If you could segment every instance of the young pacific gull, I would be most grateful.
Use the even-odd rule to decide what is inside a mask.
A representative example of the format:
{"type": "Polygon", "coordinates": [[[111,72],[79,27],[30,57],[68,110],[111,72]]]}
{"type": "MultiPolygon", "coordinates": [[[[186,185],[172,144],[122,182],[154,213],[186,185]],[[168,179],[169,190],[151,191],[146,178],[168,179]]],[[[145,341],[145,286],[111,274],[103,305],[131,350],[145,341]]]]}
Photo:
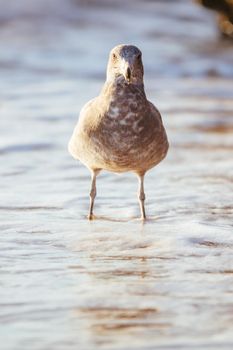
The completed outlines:
{"type": "Polygon", "coordinates": [[[132,45],[119,45],[111,50],[107,68],[107,78],[105,83],[99,96],[89,101],[81,110],[79,119],[69,143],[69,151],[74,158],[79,160],[91,171],[92,179],[90,195],[90,208],[88,218],[93,219],[94,200],[96,196],[96,178],[101,170],[105,170],[118,173],[131,171],[137,175],[139,180],[139,191],[138,196],[142,219],[146,218],[144,203],[145,199],[144,186],[144,177],[146,172],[160,162],[166,156],[168,149],[168,143],[166,134],[159,111],[147,98],[144,90],[143,77],[143,68],[141,51],[136,47],[132,45]]]}

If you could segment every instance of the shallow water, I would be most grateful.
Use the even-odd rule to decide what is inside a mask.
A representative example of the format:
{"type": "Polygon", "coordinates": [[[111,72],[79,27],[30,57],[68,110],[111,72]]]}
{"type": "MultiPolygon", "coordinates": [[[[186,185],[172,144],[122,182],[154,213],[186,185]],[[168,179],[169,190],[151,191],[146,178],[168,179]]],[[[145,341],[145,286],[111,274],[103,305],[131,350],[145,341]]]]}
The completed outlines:
{"type": "Polygon", "coordinates": [[[138,1],[126,3],[122,1],[77,1],[54,0],[48,1],[22,0],[18,3],[0,0],[0,58],[1,80],[0,176],[1,186],[0,213],[1,243],[0,274],[0,337],[2,350],[118,349],[232,349],[233,345],[233,205],[232,201],[233,179],[233,99],[233,49],[231,43],[219,40],[213,15],[189,1],[138,1]],[[102,172],[97,181],[98,195],[95,206],[96,220],[89,223],[86,219],[89,202],[88,194],[90,182],[88,170],[69,156],[66,147],[81,106],[98,93],[104,80],[108,50],[120,42],[130,42],[139,46],[144,54],[146,94],[161,110],[170,142],[170,151],[165,161],[147,174],[145,186],[147,198],[146,207],[149,219],[144,225],[138,220],[139,210],[136,197],[137,179],[131,174],[116,175],[102,172]]]}

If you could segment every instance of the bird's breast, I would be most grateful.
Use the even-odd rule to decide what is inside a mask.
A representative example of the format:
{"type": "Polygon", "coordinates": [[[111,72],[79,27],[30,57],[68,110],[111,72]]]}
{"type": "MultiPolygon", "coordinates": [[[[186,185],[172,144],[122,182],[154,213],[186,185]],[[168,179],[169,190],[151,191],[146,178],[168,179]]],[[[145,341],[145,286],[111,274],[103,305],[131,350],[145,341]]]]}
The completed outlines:
{"type": "Polygon", "coordinates": [[[144,126],[138,126],[142,120],[143,116],[143,110],[146,106],[146,99],[144,95],[141,91],[136,91],[131,88],[127,87],[125,88],[118,88],[112,95],[109,101],[108,109],[106,113],[105,117],[103,121],[106,127],[112,129],[117,129],[121,132],[129,132],[136,133],[144,126]]]}
{"type": "Polygon", "coordinates": [[[126,86],[125,88],[119,87],[109,95],[107,107],[96,130],[92,135],[92,139],[100,153],[104,149],[109,151],[112,155],[116,154],[118,158],[125,156],[129,153],[136,154],[144,146],[150,144],[155,137],[156,129],[159,126],[155,118],[152,118],[149,104],[143,92],[130,86],[126,86]]]}
{"type": "Polygon", "coordinates": [[[154,114],[151,109],[151,105],[141,91],[135,90],[130,87],[126,89],[117,89],[103,99],[101,95],[96,102],[95,109],[97,117],[95,121],[85,134],[85,144],[80,138],[80,154],[79,158],[88,164],[92,158],[90,167],[100,168],[118,172],[139,169],[143,170],[148,169],[156,164],[165,156],[167,139],[159,115],[154,114]],[[88,162],[86,159],[86,153],[88,156],[88,162]]]}

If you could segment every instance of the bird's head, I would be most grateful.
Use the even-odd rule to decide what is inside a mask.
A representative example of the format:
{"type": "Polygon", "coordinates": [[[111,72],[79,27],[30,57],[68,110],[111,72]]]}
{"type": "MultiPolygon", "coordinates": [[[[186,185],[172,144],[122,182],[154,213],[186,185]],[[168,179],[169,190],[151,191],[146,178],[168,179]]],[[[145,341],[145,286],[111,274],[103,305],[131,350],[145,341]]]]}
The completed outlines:
{"type": "Polygon", "coordinates": [[[142,54],[140,50],[136,46],[130,45],[118,45],[112,49],[110,53],[109,58],[107,69],[107,80],[110,81],[117,79],[119,77],[123,77],[128,84],[143,84],[143,73],[142,54]]]}

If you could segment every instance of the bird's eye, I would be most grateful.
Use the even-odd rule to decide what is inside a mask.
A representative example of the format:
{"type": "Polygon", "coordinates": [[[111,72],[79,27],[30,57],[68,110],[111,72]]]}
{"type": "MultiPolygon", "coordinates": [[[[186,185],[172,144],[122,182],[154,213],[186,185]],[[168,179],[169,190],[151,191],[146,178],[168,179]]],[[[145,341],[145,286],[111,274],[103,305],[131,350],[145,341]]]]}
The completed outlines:
{"type": "Polygon", "coordinates": [[[113,59],[116,59],[117,57],[115,53],[112,54],[113,59]]]}
{"type": "Polygon", "coordinates": [[[140,52],[137,56],[137,59],[140,60],[142,55],[141,54],[140,52]]]}

